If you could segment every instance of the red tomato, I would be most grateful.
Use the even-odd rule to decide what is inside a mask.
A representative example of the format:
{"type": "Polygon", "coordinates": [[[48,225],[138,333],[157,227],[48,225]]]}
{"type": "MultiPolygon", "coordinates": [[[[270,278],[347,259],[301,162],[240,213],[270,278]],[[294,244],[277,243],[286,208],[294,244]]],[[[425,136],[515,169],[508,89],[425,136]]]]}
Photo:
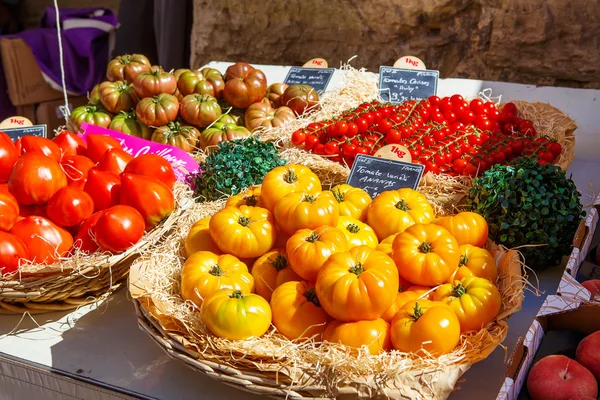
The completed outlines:
{"type": "Polygon", "coordinates": [[[172,212],[174,208],[174,197],[172,191],[163,183],[156,178],[139,175],[124,173],[121,178],[122,185],[121,188],[120,203],[134,208],[141,214],[144,219],[147,231],[151,229],[172,212]]]}
{"type": "Polygon", "coordinates": [[[94,164],[88,157],[81,155],[64,155],[61,161],[61,165],[66,176],[68,185],[74,187],[83,188],[87,180],[89,170],[93,168],[94,164]]]}
{"type": "Polygon", "coordinates": [[[558,157],[560,154],[562,150],[562,147],[560,143],[556,142],[552,142],[547,145],[548,150],[556,157],[558,157]]]}
{"type": "Polygon", "coordinates": [[[39,153],[45,155],[50,158],[59,163],[62,156],[61,150],[58,145],[47,138],[35,136],[24,136],[20,139],[19,139],[16,146],[19,153],[21,155],[28,153],[39,153]]]}
{"type": "Polygon", "coordinates": [[[484,109],[484,102],[479,99],[472,99],[469,105],[470,110],[476,114],[482,114],[484,109]]]}
{"type": "Polygon", "coordinates": [[[334,142],[329,142],[327,143],[326,143],[324,148],[325,154],[329,155],[333,155],[338,154],[339,150],[339,146],[338,143],[334,142]]]}
{"type": "Polygon", "coordinates": [[[305,140],[305,145],[307,149],[312,150],[317,144],[319,140],[315,135],[308,135],[305,140]]]}
{"type": "Polygon", "coordinates": [[[91,216],[94,210],[94,203],[90,195],[81,189],[67,186],[57,191],[48,203],[46,210],[49,218],[54,222],[60,226],[67,227],[77,226],[91,216]]]}
{"type": "Polygon", "coordinates": [[[52,141],[57,144],[61,151],[63,157],[66,155],[72,156],[75,155],[86,155],[87,146],[84,140],[79,136],[68,131],[63,131],[53,138],[52,141]]]}
{"type": "Polygon", "coordinates": [[[134,174],[152,177],[156,178],[165,184],[172,190],[176,181],[176,176],[170,163],[164,158],[155,154],[145,154],[131,160],[127,165],[124,172],[134,174]]]}
{"type": "Polygon", "coordinates": [[[349,137],[355,137],[358,133],[358,128],[356,124],[352,122],[348,123],[348,130],[346,136],[349,137]]]}
{"type": "Polygon", "coordinates": [[[42,154],[33,152],[25,154],[18,160],[10,175],[8,183],[9,189],[20,204],[28,205],[35,204],[41,205],[46,204],[55,192],[67,185],[67,179],[60,165],[52,159],[42,154]]]}
{"type": "Polygon", "coordinates": [[[306,138],[306,132],[302,129],[298,129],[292,134],[292,138],[291,139],[293,144],[299,146],[303,144],[306,138]]]}
{"type": "Polygon", "coordinates": [[[346,135],[348,131],[348,125],[346,121],[339,121],[335,123],[334,128],[335,136],[346,136],[346,135]]]}
{"type": "Polygon", "coordinates": [[[10,174],[19,157],[19,153],[16,148],[14,144],[9,136],[3,132],[0,132],[0,183],[4,183],[7,182],[10,174]]]}
{"type": "Polygon", "coordinates": [[[51,222],[47,219],[39,216],[28,216],[15,224],[10,232],[20,238],[26,246],[29,251],[29,257],[28,259],[36,263],[43,263],[50,264],[67,255],[73,244],[73,239],[69,232],[51,222]]]}
{"type": "Polygon", "coordinates": [[[126,205],[117,205],[105,210],[99,217],[93,230],[97,243],[102,250],[109,251],[113,253],[123,252],[136,243],[141,239],[144,233],[144,220],[138,211],[131,207],[126,205]]]}
{"type": "Polygon", "coordinates": [[[441,101],[440,97],[436,96],[430,96],[428,99],[429,103],[434,106],[438,106],[439,105],[441,101]]]}
{"type": "Polygon", "coordinates": [[[6,232],[0,232],[0,275],[10,273],[18,270],[21,262],[29,259],[29,252],[26,246],[21,239],[14,235],[6,232]]]}
{"type": "Polygon", "coordinates": [[[95,212],[106,209],[112,206],[119,204],[121,185],[121,179],[117,173],[106,171],[99,171],[94,168],[89,170],[87,181],[84,186],[84,191],[88,193],[92,198],[94,202],[94,210],[95,212]]]}
{"type": "Polygon", "coordinates": [[[89,254],[93,253],[99,249],[98,245],[94,238],[95,236],[94,229],[99,218],[103,215],[105,211],[104,210],[95,213],[85,220],[80,227],[78,232],[75,238],[74,247],[85,253],[89,254]]]}
{"type": "Polygon", "coordinates": [[[401,134],[398,130],[394,129],[391,129],[387,131],[386,135],[385,140],[387,144],[395,144],[399,143],[402,139],[402,135],[401,134]]]}
{"type": "Polygon", "coordinates": [[[11,193],[2,191],[0,194],[0,231],[9,231],[18,219],[19,215],[19,205],[17,201],[11,193]]]}
{"type": "Polygon", "coordinates": [[[522,119],[519,123],[518,126],[518,130],[522,133],[528,136],[535,136],[536,134],[536,130],[531,120],[522,119]]]}
{"type": "Polygon", "coordinates": [[[465,102],[464,98],[460,95],[458,94],[452,95],[450,99],[453,104],[458,103],[458,104],[462,104],[465,102]]]}
{"type": "Polygon", "coordinates": [[[486,130],[491,130],[493,125],[492,124],[491,120],[490,120],[485,116],[481,115],[476,118],[475,125],[480,129],[485,131],[486,130]]]}
{"type": "Polygon", "coordinates": [[[358,133],[363,133],[367,131],[369,126],[369,124],[366,118],[362,117],[361,118],[357,118],[355,121],[358,131],[358,133]]]}
{"type": "Polygon", "coordinates": [[[120,142],[110,136],[94,134],[86,135],[87,147],[87,151],[86,155],[95,163],[99,162],[106,151],[112,148],[117,148],[123,150],[120,142]]]}
{"type": "Polygon", "coordinates": [[[125,168],[130,161],[133,160],[133,156],[132,156],[121,149],[116,148],[112,148],[106,151],[96,166],[96,169],[100,171],[107,171],[114,172],[120,175],[125,169],[125,168]]]}
{"type": "Polygon", "coordinates": [[[517,108],[515,104],[510,102],[504,105],[501,112],[503,113],[501,114],[506,114],[515,115],[517,111],[517,108]]]}

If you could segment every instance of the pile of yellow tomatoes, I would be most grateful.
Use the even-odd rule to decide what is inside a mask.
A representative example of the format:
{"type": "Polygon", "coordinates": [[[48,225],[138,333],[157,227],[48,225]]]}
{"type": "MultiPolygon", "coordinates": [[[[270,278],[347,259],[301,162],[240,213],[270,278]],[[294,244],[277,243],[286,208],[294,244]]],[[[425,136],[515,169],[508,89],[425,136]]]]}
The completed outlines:
{"type": "Polygon", "coordinates": [[[229,198],[225,207],[210,218],[201,219],[193,225],[185,242],[186,259],[181,276],[181,296],[200,309],[202,321],[213,334],[230,340],[244,340],[265,335],[272,323],[278,332],[291,340],[312,338],[318,342],[326,341],[356,348],[366,347],[371,355],[394,349],[405,352],[438,355],[452,351],[457,346],[461,333],[481,330],[496,318],[501,306],[501,296],[496,286],[497,270],[493,256],[483,248],[487,241],[488,229],[486,221],[478,214],[465,212],[436,219],[431,205],[421,193],[410,188],[383,192],[373,199],[363,190],[343,184],[324,191],[317,176],[307,167],[293,164],[275,168],[266,175],[261,186],[229,198]]]}

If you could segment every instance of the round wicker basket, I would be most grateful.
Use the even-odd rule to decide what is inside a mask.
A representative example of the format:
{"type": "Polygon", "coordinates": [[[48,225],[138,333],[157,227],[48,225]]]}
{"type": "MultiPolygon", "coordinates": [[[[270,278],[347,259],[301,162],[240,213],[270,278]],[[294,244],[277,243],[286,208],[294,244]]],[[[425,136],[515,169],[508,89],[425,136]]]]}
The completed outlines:
{"type": "Polygon", "coordinates": [[[171,230],[183,210],[182,204],[185,198],[186,184],[178,183],[175,189],[177,206],[170,216],[149,232],[135,245],[123,253],[115,255],[77,255],[63,261],[49,265],[27,265],[15,274],[0,277],[0,314],[20,314],[25,312],[36,314],[73,309],[100,300],[123,286],[131,265],[141,252],[146,251],[158,244],[165,234],[171,230]]]}

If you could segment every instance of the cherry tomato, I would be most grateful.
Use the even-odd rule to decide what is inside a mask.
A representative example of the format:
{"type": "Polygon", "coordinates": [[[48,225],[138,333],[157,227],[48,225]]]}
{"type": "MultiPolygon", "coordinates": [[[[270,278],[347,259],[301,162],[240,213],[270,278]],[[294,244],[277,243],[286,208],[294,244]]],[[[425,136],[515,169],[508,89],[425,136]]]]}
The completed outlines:
{"type": "Polygon", "coordinates": [[[323,124],[321,123],[310,123],[307,127],[306,129],[310,132],[314,132],[320,130],[323,126],[323,124]]]}
{"type": "Polygon", "coordinates": [[[494,153],[493,157],[496,164],[501,164],[505,162],[506,160],[505,154],[503,152],[497,151],[499,152],[494,153]]]}
{"type": "Polygon", "coordinates": [[[356,148],[356,154],[364,154],[368,155],[370,153],[368,149],[366,147],[360,146],[356,148]]]}
{"type": "Polygon", "coordinates": [[[555,158],[555,157],[551,152],[547,151],[544,151],[539,154],[539,158],[549,163],[553,162],[555,158]]]}
{"type": "Polygon", "coordinates": [[[439,112],[435,112],[430,115],[430,121],[437,123],[443,123],[445,122],[445,118],[443,114],[439,112]]]}
{"type": "Polygon", "coordinates": [[[91,216],[94,210],[94,203],[90,195],[81,189],[73,187],[67,186],[56,192],[49,201],[46,210],[49,218],[55,223],[60,226],[66,227],[70,227],[78,225],[82,223],[91,216]]]}
{"type": "Polygon", "coordinates": [[[475,122],[475,125],[480,129],[485,131],[493,129],[492,128],[492,123],[486,116],[482,115],[481,115],[479,116],[478,116],[475,122]]]}
{"type": "Polygon", "coordinates": [[[457,116],[460,121],[466,124],[472,124],[475,119],[475,115],[472,111],[465,109],[464,111],[460,112],[457,116]]]}
{"type": "Polygon", "coordinates": [[[376,131],[382,134],[386,134],[393,126],[392,122],[389,120],[380,120],[377,124],[375,128],[376,131]]]}
{"type": "Polygon", "coordinates": [[[423,121],[423,122],[427,122],[429,120],[430,116],[431,115],[429,110],[426,108],[422,108],[424,109],[419,110],[419,114],[423,121]]]}
{"type": "Polygon", "coordinates": [[[439,171],[438,167],[435,163],[430,161],[426,161],[424,165],[425,165],[425,172],[431,172],[435,174],[439,173],[439,171]]]}
{"type": "Polygon", "coordinates": [[[358,133],[362,133],[366,132],[369,126],[369,124],[366,118],[361,118],[363,117],[356,119],[355,122],[356,125],[358,130],[358,133]]]}
{"type": "Polygon", "coordinates": [[[118,253],[126,250],[140,240],[144,233],[145,226],[143,217],[135,208],[124,205],[116,205],[106,210],[98,219],[93,230],[98,244],[101,249],[115,253],[118,253]]]}
{"type": "Polygon", "coordinates": [[[374,122],[375,117],[373,113],[369,112],[368,112],[364,114],[363,117],[367,122],[368,127],[369,126],[373,124],[374,122]]]}
{"type": "Polygon", "coordinates": [[[429,103],[434,106],[438,106],[439,105],[441,101],[440,97],[436,96],[430,96],[428,99],[429,103]]]}
{"type": "Polygon", "coordinates": [[[374,123],[378,123],[382,118],[382,116],[380,112],[379,111],[375,111],[373,114],[373,121],[374,123]]]}
{"type": "Polygon", "coordinates": [[[443,113],[444,118],[448,124],[450,124],[456,121],[457,117],[456,113],[454,111],[451,111],[443,113]]]}
{"type": "Polygon", "coordinates": [[[446,97],[442,99],[439,108],[442,113],[449,112],[453,111],[453,104],[450,98],[446,97]]]}
{"type": "Polygon", "coordinates": [[[346,136],[346,135],[348,131],[348,125],[346,121],[338,121],[335,125],[335,136],[346,136]]]}
{"type": "Polygon", "coordinates": [[[306,133],[304,129],[298,129],[292,134],[292,138],[291,139],[293,144],[299,146],[303,144],[306,138],[306,133]]]}
{"type": "Polygon", "coordinates": [[[556,157],[557,157],[561,154],[562,148],[561,144],[557,142],[550,142],[547,147],[550,152],[556,157]]]}
{"type": "Polygon", "coordinates": [[[434,141],[433,137],[429,136],[426,136],[422,138],[423,147],[424,146],[425,148],[429,148],[433,146],[434,142],[434,141]]]}
{"type": "Polygon", "coordinates": [[[465,102],[464,98],[460,95],[458,94],[452,95],[450,99],[453,104],[457,103],[462,104],[465,102]]]}
{"type": "Polygon", "coordinates": [[[394,129],[390,129],[387,133],[385,139],[385,140],[387,144],[397,144],[401,141],[402,137],[402,135],[398,130],[394,129]]]}
{"type": "Polygon", "coordinates": [[[518,127],[519,131],[524,134],[528,136],[535,136],[536,134],[536,130],[531,120],[524,119],[519,122],[518,127]]]}
{"type": "Polygon", "coordinates": [[[452,166],[455,171],[461,174],[464,172],[466,165],[467,167],[467,162],[463,159],[455,159],[452,166]]]}
{"type": "Polygon", "coordinates": [[[501,112],[504,114],[507,114],[516,115],[517,109],[516,105],[514,103],[510,102],[504,105],[501,112]]]}
{"type": "Polygon", "coordinates": [[[329,155],[333,155],[338,154],[339,150],[339,146],[338,143],[334,142],[329,142],[325,144],[324,149],[325,154],[329,155]]]}
{"type": "Polygon", "coordinates": [[[348,130],[346,136],[349,137],[355,137],[358,133],[358,128],[356,124],[352,122],[348,123],[348,130]]]}
{"type": "Polygon", "coordinates": [[[319,140],[317,137],[317,136],[311,134],[306,136],[305,141],[304,143],[307,149],[312,150],[316,146],[319,141],[319,140]]]}
{"type": "Polygon", "coordinates": [[[469,107],[472,112],[476,114],[482,114],[483,112],[484,106],[484,102],[477,98],[470,101],[469,107]]]}
{"type": "Polygon", "coordinates": [[[510,143],[511,148],[514,155],[519,155],[522,153],[523,149],[523,142],[519,140],[517,140],[510,143]]]}
{"type": "Polygon", "coordinates": [[[513,135],[516,131],[517,130],[514,124],[510,123],[506,123],[502,128],[502,132],[506,135],[513,135]]]}
{"type": "Polygon", "coordinates": [[[392,109],[390,106],[386,106],[379,110],[380,114],[381,112],[382,119],[388,118],[392,113],[392,109]]]}

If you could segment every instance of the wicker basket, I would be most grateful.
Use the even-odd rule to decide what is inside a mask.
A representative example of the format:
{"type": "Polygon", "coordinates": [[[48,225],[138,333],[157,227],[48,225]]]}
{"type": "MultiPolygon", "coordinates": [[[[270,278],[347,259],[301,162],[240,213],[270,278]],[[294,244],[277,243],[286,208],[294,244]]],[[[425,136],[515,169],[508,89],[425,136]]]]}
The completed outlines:
{"type": "Polygon", "coordinates": [[[72,257],[68,260],[50,265],[28,265],[16,274],[0,277],[0,314],[20,314],[26,312],[33,314],[69,310],[100,300],[123,286],[131,265],[141,252],[147,251],[157,244],[173,226],[183,211],[186,187],[182,182],[176,185],[176,207],[169,217],[148,233],[135,245],[121,254],[102,256],[97,255],[72,257]]]}

